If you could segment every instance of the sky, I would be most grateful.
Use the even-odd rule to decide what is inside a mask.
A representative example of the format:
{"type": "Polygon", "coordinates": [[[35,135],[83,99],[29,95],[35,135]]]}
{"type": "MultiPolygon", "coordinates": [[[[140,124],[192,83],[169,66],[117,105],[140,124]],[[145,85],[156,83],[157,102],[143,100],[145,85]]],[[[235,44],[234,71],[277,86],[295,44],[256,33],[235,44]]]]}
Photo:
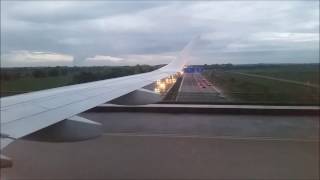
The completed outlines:
{"type": "Polygon", "coordinates": [[[200,1],[98,1],[82,1],[1,1],[1,67],[60,66],[109,66],[147,64],[153,65],[160,64],[165,64],[179,57],[179,53],[189,41],[195,37],[200,36],[190,50],[189,64],[222,64],[227,63],[240,64],[263,63],[312,63],[319,62],[319,1],[200,1]]]}

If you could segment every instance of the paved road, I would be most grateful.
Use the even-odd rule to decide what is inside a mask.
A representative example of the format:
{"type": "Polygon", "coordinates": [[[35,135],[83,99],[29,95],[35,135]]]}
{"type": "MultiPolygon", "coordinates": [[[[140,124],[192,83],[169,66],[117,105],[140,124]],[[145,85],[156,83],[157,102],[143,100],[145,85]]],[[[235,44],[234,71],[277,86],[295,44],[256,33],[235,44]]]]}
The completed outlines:
{"type": "Polygon", "coordinates": [[[2,170],[1,174],[13,179],[170,179],[290,179],[318,179],[319,157],[318,144],[319,122],[315,116],[284,116],[216,115],[149,113],[136,113],[120,112],[118,113],[86,113],[81,115],[103,124],[104,135],[98,139],[74,143],[46,143],[23,141],[18,141],[9,146],[4,153],[14,159],[14,168],[2,170]]]}
{"type": "Polygon", "coordinates": [[[199,73],[184,73],[182,81],[180,87],[178,91],[178,95],[176,101],[181,102],[213,102],[211,103],[218,102],[222,102],[226,101],[226,100],[220,90],[211,83],[204,77],[199,73]]]}

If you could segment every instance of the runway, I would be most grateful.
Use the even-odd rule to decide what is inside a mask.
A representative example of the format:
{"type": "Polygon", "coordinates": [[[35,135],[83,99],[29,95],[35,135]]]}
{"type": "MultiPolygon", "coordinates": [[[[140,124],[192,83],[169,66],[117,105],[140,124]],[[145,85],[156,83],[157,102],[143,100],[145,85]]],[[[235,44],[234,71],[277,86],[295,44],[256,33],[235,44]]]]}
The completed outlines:
{"type": "Polygon", "coordinates": [[[319,141],[318,137],[319,129],[319,122],[316,116],[273,116],[251,115],[215,115],[205,114],[139,113],[119,112],[97,113],[89,112],[80,115],[103,124],[103,135],[96,139],[72,143],[54,143],[34,142],[19,140],[15,142],[6,149],[4,153],[13,158],[14,162],[13,168],[3,170],[1,175],[11,179],[119,179],[314,179],[318,178],[319,141]]]}
{"type": "Polygon", "coordinates": [[[224,102],[227,100],[226,99],[221,91],[214,84],[210,82],[204,77],[199,73],[184,73],[182,81],[180,87],[178,91],[178,95],[176,99],[177,102],[208,102],[213,102],[211,103],[220,102],[224,102]]]}

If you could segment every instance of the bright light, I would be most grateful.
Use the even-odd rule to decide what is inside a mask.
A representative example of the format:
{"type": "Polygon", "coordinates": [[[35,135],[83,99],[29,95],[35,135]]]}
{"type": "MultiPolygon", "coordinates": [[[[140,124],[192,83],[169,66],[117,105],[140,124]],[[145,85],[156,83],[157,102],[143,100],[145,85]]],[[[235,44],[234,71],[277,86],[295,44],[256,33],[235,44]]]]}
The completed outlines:
{"type": "Polygon", "coordinates": [[[160,89],[159,88],[155,88],[154,90],[156,93],[160,93],[160,89]]]}
{"type": "Polygon", "coordinates": [[[177,80],[177,77],[179,77],[179,73],[176,74],[172,75],[169,76],[169,77],[159,80],[157,80],[155,85],[154,90],[157,94],[158,93],[162,94],[168,91],[177,80]]]}
{"type": "Polygon", "coordinates": [[[159,85],[160,89],[165,89],[166,88],[166,84],[164,83],[160,83],[159,85]]]}

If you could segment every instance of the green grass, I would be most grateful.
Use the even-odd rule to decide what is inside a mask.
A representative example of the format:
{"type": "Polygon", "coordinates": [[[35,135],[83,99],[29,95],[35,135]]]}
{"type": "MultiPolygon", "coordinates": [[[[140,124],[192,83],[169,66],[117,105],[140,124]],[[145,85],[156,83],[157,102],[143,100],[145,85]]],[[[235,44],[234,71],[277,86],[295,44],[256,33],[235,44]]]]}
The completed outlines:
{"type": "Polygon", "coordinates": [[[240,72],[244,73],[261,75],[266,76],[296,81],[306,83],[315,84],[315,85],[319,84],[320,79],[319,78],[319,65],[315,64],[311,65],[305,65],[301,64],[303,65],[285,65],[277,67],[261,68],[258,67],[253,69],[245,69],[233,70],[236,72],[240,72]]]}
{"type": "Polygon", "coordinates": [[[53,88],[68,85],[72,83],[72,76],[70,75],[68,76],[46,77],[42,78],[37,78],[29,77],[17,79],[18,80],[1,81],[1,92],[11,92],[9,91],[18,92],[26,92],[39,90],[53,88]]]}
{"type": "MultiPolygon", "coordinates": [[[[240,103],[267,104],[303,104],[310,105],[319,104],[319,89],[305,86],[287,83],[282,82],[278,81],[245,76],[237,74],[229,73],[225,71],[216,71],[210,70],[205,72],[204,71],[204,75],[215,85],[222,89],[225,94],[233,101],[231,102],[240,103]]],[[[251,73],[253,72],[247,71],[245,73],[251,73]]]]}

